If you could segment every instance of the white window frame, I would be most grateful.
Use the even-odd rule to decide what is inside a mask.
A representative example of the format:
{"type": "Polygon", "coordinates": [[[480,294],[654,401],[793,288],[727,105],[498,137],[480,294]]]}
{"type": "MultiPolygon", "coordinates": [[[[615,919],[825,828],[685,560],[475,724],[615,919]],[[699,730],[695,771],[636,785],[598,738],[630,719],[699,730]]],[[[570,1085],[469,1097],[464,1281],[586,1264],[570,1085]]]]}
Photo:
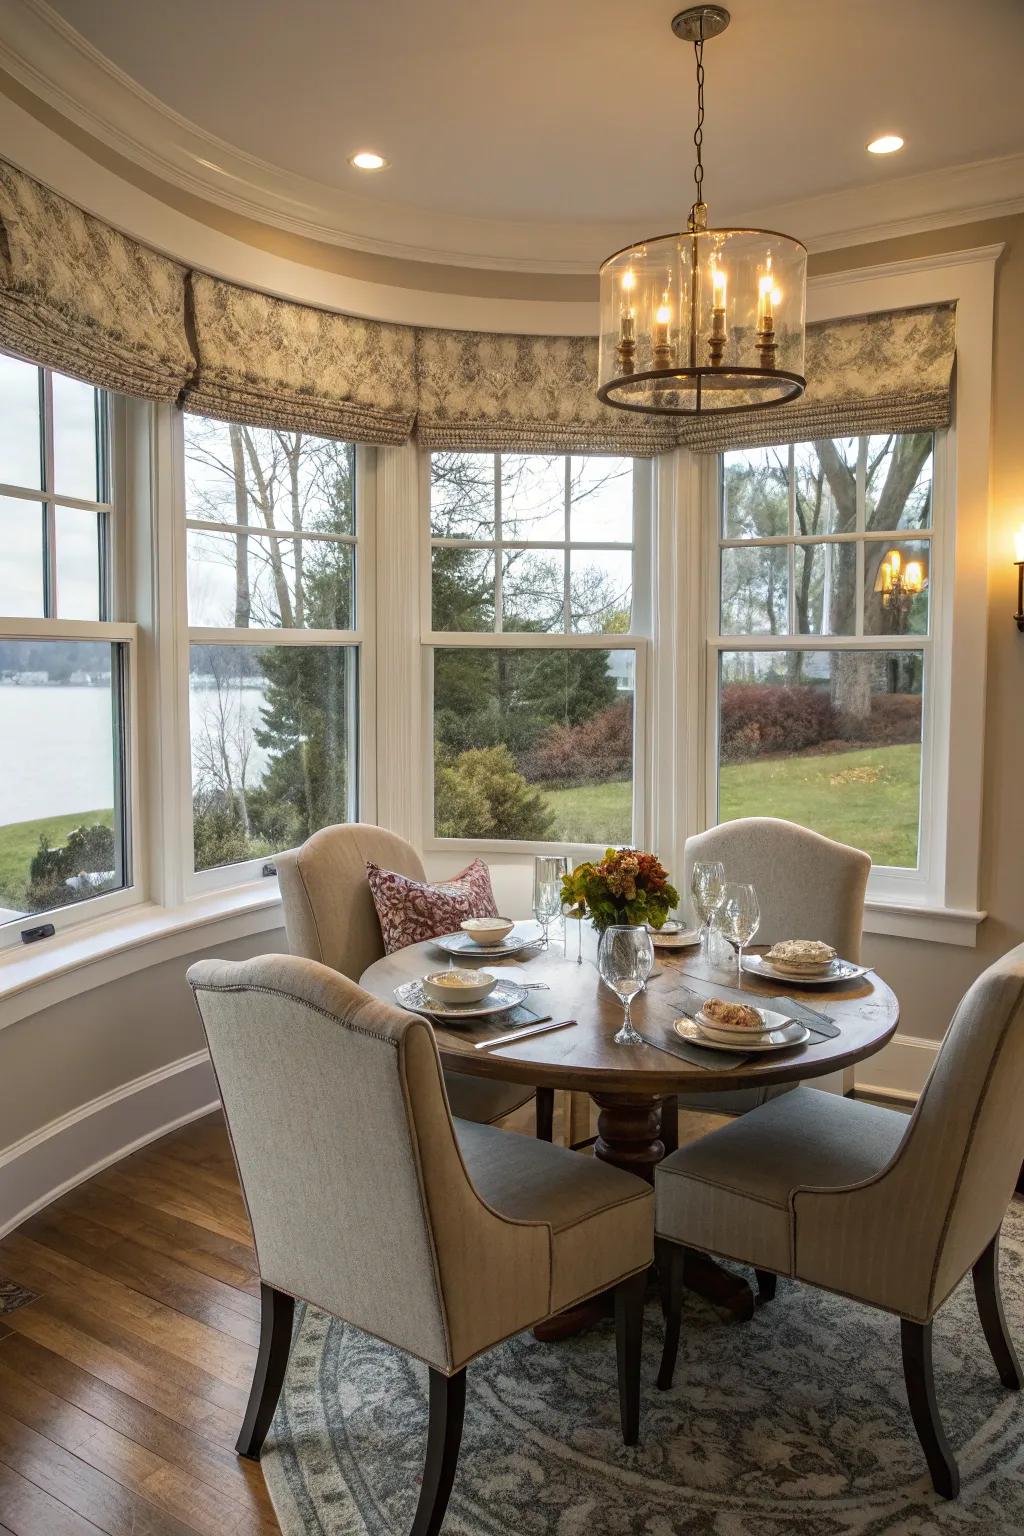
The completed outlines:
{"type": "MultiPolygon", "coordinates": [[[[768,652],[913,651],[923,653],[923,696],[919,793],[918,862],[914,867],[873,866],[870,879],[871,896],[897,901],[927,901],[936,890],[936,858],[944,824],[944,805],[936,804],[935,783],[940,741],[935,722],[944,714],[943,703],[948,697],[948,668],[951,600],[946,578],[951,513],[949,505],[950,463],[953,453],[950,432],[938,432],[933,439],[931,513],[928,529],[888,530],[867,534],[863,526],[864,500],[862,483],[858,485],[858,527],[854,533],[803,536],[794,531],[778,537],[745,539],[726,537],[721,527],[722,505],[721,456],[714,458],[715,534],[709,567],[706,701],[706,825],[717,824],[719,788],[719,670],[722,653],[745,651],[768,652]],[[853,543],[858,546],[854,634],[847,635],[783,633],[777,634],[727,634],[720,631],[722,551],[731,548],[786,547],[788,554],[789,624],[793,623],[795,552],[800,545],[853,543]],[[929,625],[927,633],[902,636],[864,633],[864,550],[867,544],[896,544],[909,541],[926,543],[929,549],[929,625]]],[[[792,454],[790,458],[790,529],[794,528],[792,454]]]]}
{"type": "MultiPolygon", "coordinates": [[[[54,927],[54,937],[71,929],[112,916],[140,903],[145,898],[137,842],[140,814],[138,762],[138,626],[118,619],[90,620],[0,616],[0,640],[64,639],[100,642],[121,647],[121,802],[123,806],[125,887],[46,911],[29,914],[0,923],[0,953],[23,948],[22,932],[48,923],[54,927]]],[[[93,501],[54,492],[52,370],[43,368],[43,406],[41,428],[45,445],[43,490],[0,484],[0,496],[44,506],[49,530],[44,587],[44,603],[50,608],[56,591],[55,508],[62,506],[104,514],[105,569],[101,572],[100,591],[109,612],[120,615],[126,611],[124,562],[128,541],[128,517],[123,470],[126,401],[110,392],[104,392],[107,436],[105,447],[109,501],[93,501]]]]}
{"type": "MultiPolygon", "coordinates": [[[[419,815],[424,853],[433,854],[452,852],[489,853],[518,860],[542,853],[567,853],[577,861],[603,849],[605,844],[569,844],[563,840],[441,839],[434,834],[433,709],[433,657],[435,649],[469,648],[481,650],[517,649],[630,651],[634,656],[632,842],[643,847],[648,822],[647,801],[648,680],[651,647],[654,498],[655,473],[652,460],[633,458],[632,612],[630,633],[622,635],[576,633],[568,629],[541,633],[502,630],[500,569],[502,548],[568,551],[624,550],[621,543],[569,540],[568,519],[563,541],[500,541],[500,527],[496,527],[494,540],[433,538],[430,519],[431,455],[427,449],[417,452],[419,579],[421,674],[419,716],[422,721],[424,770],[419,815]],[[495,631],[435,631],[432,626],[432,550],[435,546],[494,549],[496,562],[495,631]]],[[[563,625],[569,624],[567,557],[563,625]]]]}
{"type": "MultiPolygon", "coordinates": [[[[931,616],[932,679],[923,719],[922,793],[929,808],[929,825],[921,834],[929,852],[920,871],[876,870],[870,878],[865,926],[868,931],[973,947],[984,914],[979,901],[985,707],[993,300],[995,265],[1003,246],[992,245],[810,279],[807,318],[821,320],[947,301],[957,302],[957,355],[953,425],[935,438],[934,603],[931,616]]],[[[674,506],[673,546],[662,572],[662,603],[657,620],[658,699],[666,703],[655,774],[661,843],[679,863],[685,837],[714,823],[717,764],[717,651],[761,642],[717,635],[719,538],[718,460],[680,450],[662,463],[663,507],[674,506]],[[681,657],[700,657],[696,680],[681,657]],[[675,654],[660,641],[662,633],[675,635],[675,654]],[[691,730],[694,717],[703,722],[701,732],[691,730]]],[[[832,649],[863,644],[856,637],[762,637],[768,648],[832,649]]],[[[900,644],[920,649],[919,637],[907,637],[900,644]]]]}
{"type": "Polygon", "coordinates": [[[375,449],[356,444],[355,463],[354,535],[336,536],[355,550],[355,626],[346,630],[299,628],[245,628],[197,626],[188,623],[187,540],[189,529],[238,531],[235,526],[187,517],[185,490],[184,412],[174,410],[170,420],[172,454],[174,462],[172,562],[176,575],[174,587],[178,716],[184,723],[177,746],[177,779],[180,797],[178,859],[184,878],[184,898],[200,896],[275,877],[273,854],[201,871],[194,869],[189,662],[191,644],[353,648],[356,661],[356,740],[352,743],[356,764],[356,782],[349,808],[355,819],[373,821],[376,813],[373,753],[376,685],[374,673],[376,476],[375,449]]]}

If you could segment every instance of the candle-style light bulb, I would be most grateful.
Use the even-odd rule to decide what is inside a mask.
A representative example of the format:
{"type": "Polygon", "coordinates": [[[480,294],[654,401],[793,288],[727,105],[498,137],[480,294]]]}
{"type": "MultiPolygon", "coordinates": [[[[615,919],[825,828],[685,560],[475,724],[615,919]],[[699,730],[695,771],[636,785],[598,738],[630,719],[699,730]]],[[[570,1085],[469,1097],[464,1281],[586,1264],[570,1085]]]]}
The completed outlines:
{"type": "Polygon", "coordinates": [[[635,326],[635,314],[633,306],[636,277],[634,270],[630,267],[624,272],[621,282],[621,306],[619,326],[619,340],[616,352],[618,366],[623,373],[632,373],[634,368],[636,347],[635,326]]]}
{"type": "Polygon", "coordinates": [[[898,550],[894,549],[889,552],[887,559],[889,564],[894,581],[900,577],[902,566],[902,557],[898,550]]]}
{"type": "Polygon", "coordinates": [[[724,310],[726,305],[727,283],[726,273],[716,265],[712,272],[713,298],[713,308],[724,310]]]}
{"type": "Polygon", "coordinates": [[[673,361],[670,331],[673,315],[668,293],[666,290],[655,313],[655,321],[653,331],[653,364],[656,369],[667,369],[673,367],[673,361]]]}
{"type": "Polygon", "coordinates": [[[1016,531],[1014,535],[1014,562],[1018,564],[1024,564],[1024,523],[1016,531]]]}
{"type": "Polygon", "coordinates": [[[908,591],[915,594],[922,592],[924,583],[923,566],[919,561],[908,561],[905,572],[904,583],[908,591]]]}
{"type": "Polygon", "coordinates": [[[758,295],[758,314],[757,319],[758,329],[765,331],[773,329],[774,316],[773,311],[774,280],[769,270],[759,278],[758,295]]]}
{"type": "Polygon", "coordinates": [[[885,559],[881,566],[881,589],[883,593],[890,593],[892,586],[892,568],[889,560],[885,559]]]}

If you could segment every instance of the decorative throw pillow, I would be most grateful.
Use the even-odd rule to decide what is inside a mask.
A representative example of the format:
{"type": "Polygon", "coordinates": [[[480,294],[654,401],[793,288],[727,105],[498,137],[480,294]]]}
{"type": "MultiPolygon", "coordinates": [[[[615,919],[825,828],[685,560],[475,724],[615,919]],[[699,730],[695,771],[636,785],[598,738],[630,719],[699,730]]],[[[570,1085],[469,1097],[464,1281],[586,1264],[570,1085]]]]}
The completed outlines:
{"type": "Polygon", "coordinates": [[[488,868],[484,860],[476,859],[465,869],[448,880],[434,884],[420,882],[370,862],[366,863],[366,872],[387,953],[456,931],[466,918],[497,915],[488,868]]]}

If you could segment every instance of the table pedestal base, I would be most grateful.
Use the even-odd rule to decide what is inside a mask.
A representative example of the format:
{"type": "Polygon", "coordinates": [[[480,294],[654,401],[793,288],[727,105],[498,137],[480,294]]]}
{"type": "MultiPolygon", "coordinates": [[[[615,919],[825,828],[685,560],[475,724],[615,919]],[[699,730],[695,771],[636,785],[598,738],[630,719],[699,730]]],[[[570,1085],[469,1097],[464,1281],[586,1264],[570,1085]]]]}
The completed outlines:
{"type": "Polygon", "coordinates": [[[601,1160],[635,1174],[653,1184],[655,1167],[665,1157],[665,1148],[660,1136],[663,1099],[656,1096],[645,1097],[613,1094],[594,1094],[593,1098],[599,1109],[598,1136],[594,1154],[601,1160]]]}

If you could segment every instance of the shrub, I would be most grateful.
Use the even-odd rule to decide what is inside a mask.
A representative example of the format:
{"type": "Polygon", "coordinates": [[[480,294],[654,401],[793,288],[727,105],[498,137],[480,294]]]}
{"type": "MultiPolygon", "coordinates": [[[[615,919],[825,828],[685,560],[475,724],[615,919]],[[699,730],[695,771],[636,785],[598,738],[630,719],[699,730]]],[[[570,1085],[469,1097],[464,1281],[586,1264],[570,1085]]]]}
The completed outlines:
{"type": "Polygon", "coordinates": [[[438,837],[485,837],[540,840],[551,836],[555,820],[541,794],[533,790],[519,771],[509,749],[504,746],[469,749],[448,761],[439,752],[435,760],[435,830],[438,837]]]}
{"type": "Polygon", "coordinates": [[[631,776],[633,745],[633,711],[630,701],[621,700],[576,725],[549,727],[533,750],[523,756],[522,765],[529,781],[555,788],[567,788],[626,779],[631,776]]]}
{"type": "Polygon", "coordinates": [[[722,688],[720,748],[722,761],[740,761],[777,752],[798,752],[821,744],[836,735],[835,718],[827,689],[812,685],[789,686],[733,683],[722,688]]]}
{"type": "Polygon", "coordinates": [[[45,835],[41,836],[39,849],[30,863],[30,881],[32,885],[52,886],[83,872],[107,872],[115,869],[115,857],[113,833],[109,826],[98,823],[73,829],[62,846],[55,848],[48,847],[45,835]]]}

